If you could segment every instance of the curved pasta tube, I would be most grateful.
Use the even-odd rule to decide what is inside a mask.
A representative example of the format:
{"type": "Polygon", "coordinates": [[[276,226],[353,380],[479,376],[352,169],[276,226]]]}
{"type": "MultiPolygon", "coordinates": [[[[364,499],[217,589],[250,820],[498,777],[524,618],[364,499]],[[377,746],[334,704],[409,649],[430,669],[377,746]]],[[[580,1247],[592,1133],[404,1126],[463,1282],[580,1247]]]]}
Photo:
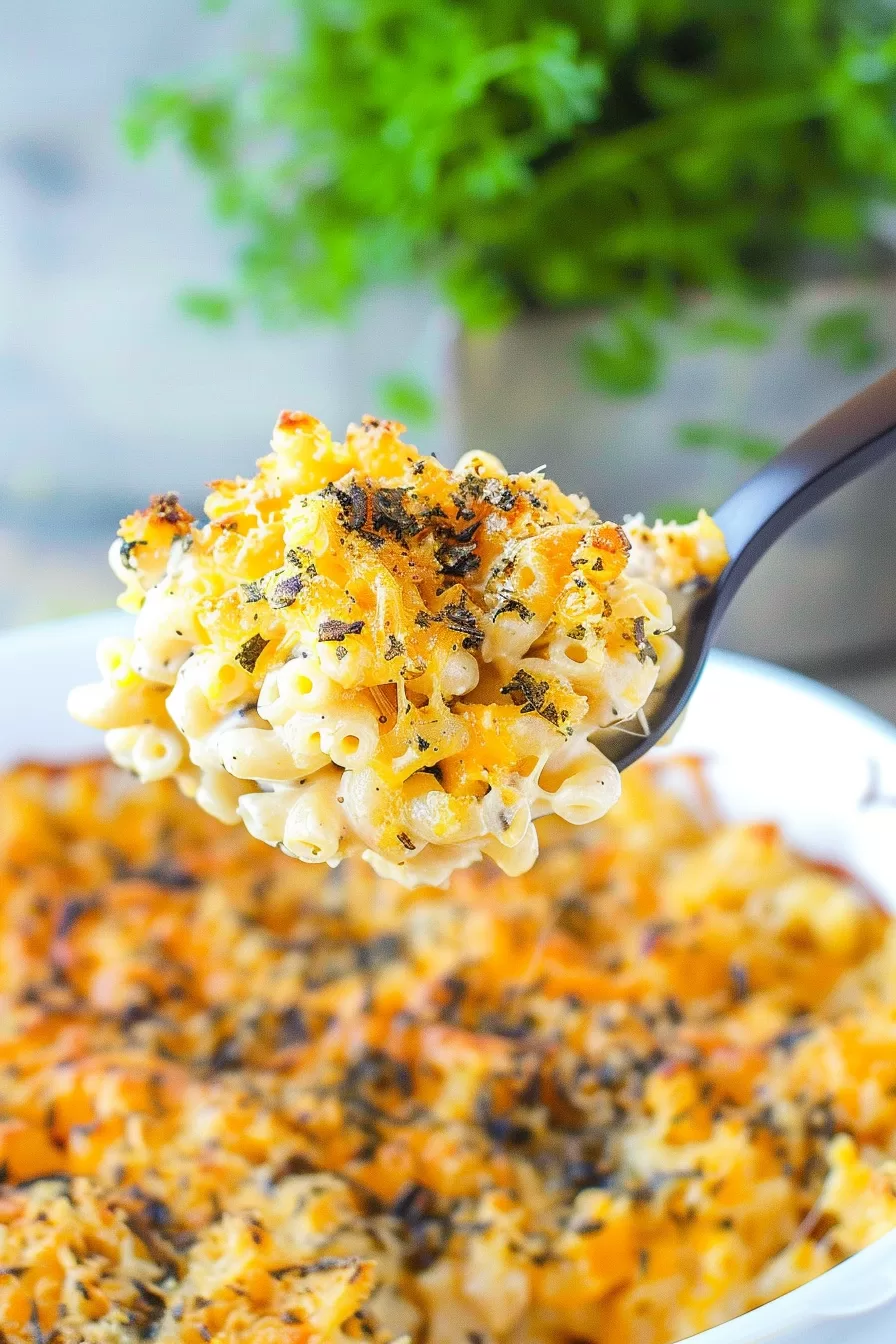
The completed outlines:
{"type": "Polygon", "coordinates": [[[212,648],[206,648],[195,652],[189,661],[190,673],[212,707],[221,709],[240,705],[251,701],[252,681],[248,673],[228,656],[212,648]]]}
{"type": "Polygon", "coordinates": [[[600,766],[596,765],[571,777],[554,795],[553,811],[563,819],[573,825],[584,825],[599,819],[618,801],[621,793],[621,783],[618,771],[608,761],[600,766]]]}
{"type": "Polygon", "coordinates": [[[330,862],[339,858],[340,845],[345,829],[345,818],[337,799],[342,778],[336,770],[325,770],[298,790],[298,795],[286,818],[282,842],[284,850],[295,857],[309,863],[330,862]]]}
{"type": "Polygon", "coordinates": [[[533,535],[524,537],[508,546],[491,585],[492,614],[485,655],[494,661],[518,662],[545,631],[554,617],[554,609],[562,587],[563,575],[582,536],[583,529],[580,525],[557,522],[544,527],[533,535]]]}
{"type": "Polygon", "coordinates": [[[132,658],[134,650],[134,640],[118,636],[111,636],[99,640],[96,652],[96,661],[103,681],[118,686],[126,686],[137,678],[132,665],[132,658]]]}
{"type": "Polygon", "coordinates": [[[215,770],[202,770],[199,784],[196,791],[196,802],[206,811],[226,825],[235,825],[240,821],[239,803],[242,796],[251,790],[252,786],[243,781],[235,779],[222,769],[215,770]]]}
{"type": "Polygon", "coordinates": [[[376,715],[362,706],[341,710],[333,716],[321,735],[322,748],[335,764],[350,769],[361,769],[369,763],[379,745],[379,726],[376,715]]]}
{"type": "Polygon", "coordinates": [[[589,690],[601,675],[605,659],[604,647],[597,643],[587,644],[581,639],[574,639],[562,630],[552,636],[542,655],[549,671],[567,679],[576,691],[587,695],[589,690]]]}
{"type": "Polygon", "coordinates": [[[408,682],[408,689],[429,699],[438,697],[445,702],[468,694],[476,688],[480,681],[481,671],[476,658],[470,653],[462,649],[450,649],[443,658],[435,656],[431,665],[427,666],[423,673],[408,682]]]}
{"type": "Polygon", "coordinates": [[[659,666],[648,659],[643,660],[628,646],[624,651],[608,654],[602,667],[589,688],[579,685],[589,702],[589,710],[583,722],[589,730],[605,727],[632,718],[647,701],[656,684],[659,666]]]}
{"type": "Polygon", "coordinates": [[[471,473],[481,477],[490,478],[499,478],[506,475],[506,468],[498,457],[486,451],[480,450],[471,450],[461,456],[457,463],[455,471],[460,474],[471,473]]]}
{"type": "Polygon", "coordinates": [[[295,779],[297,771],[296,763],[291,753],[271,728],[261,728],[246,726],[226,729],[217,734],[215,743],[220,762],[228,773],[242,780],[277,781],[287,781],[295,779]]]}
{"type": "Polygon", "coordinates": [[[167,777],[177,772],[183,757],[183,741],[177,733],[150,724],[113,729],[107,732],[105,739],[107,749],[116,764],[135,773],[142,782],[153,782],[167,777]]]}
{"type": "Polygon", "coordinates": [[[679,671],[683,658],[683,649],[676,640],[667,635],[659,634],[654,636],[652,642],[658,658],[656,686],[661,687],[667,684],[679,671]]]}
{"type": "Polygon", "coordinates": [[[483,853],[492,859],[495,864],[508,876],[517,876],[528,871],[533,865],[538,857],[539,847],[538,837],[534,825],[530,822],[517,843],[509,848],[497,839],[490,839],[483,847],[483,853]]]}
{"type": "Polygon", "coordinates": [[[285,788],[244,794],[238,799],[238,814],[249,833],[256,838],[272,846],[282,844],[287,818],[292,807],[301,794],[299,788],[285,788]]]}
{"type": "Polygon", "coordinates": [[[186,599],[172,590],[161,585],[150,589],[135,621],[134,647],[131,660],[134,669],[148,680],[173,686],[179,668],[189,656],[199,636],[195,615],[186,599]]]}
{"type": "Polygon", "coordinates": [[[69,694],[67,702],[68,712],[79,722],[104,731],[124,728],[149,721],[166,721],[165,700],[167,688],[137,680],[133,684],[117,685],[106,682],[92,683],[74,688],[69,694]]]}
{"type": "Polygon", "coordinates": [[[340,692],[337,684],[324,670],[316,653],[303,650],[280,667],[268,673],[262,682],[257,705],[259,715],[274,726],[284,726],[295,714],[307,714],[337,700],[340,692]]]}
{"type": "Polygon", "coordinates": [[[301,714],[297,713],[275,730],[292,757],[295,764],[294,776],[303,775],[312,773],[329,763],[329,757],[324,749],[322,736],[326,720],[323,714],[301,714]]]}
{"type": "Polygon", "coordinates": [[[362,851],[362,857],[380,877],[390,879],[409,891],[422,886],[433,887],[444,887],[454,872],[472,865],[480,860],[482,851],[477,843],[427,847],[421,854],[406,862],[394,862],[375,850],[362,851]]]}
{"type": "Polygon", "coordinates": [[[483,835],[486,829],[481,806],[478,800],[458,797],[436,788],[432,788],[411,797],[406,807],[409,834],[422,845],[430,844],[434,845],[457,844],[472,840],[483,835]]]}
{"type": "Polygon", "coordinates": [[[592,743],[580,739],[574,741],[547,764],[539,780],[539,800],[547,804],[547,808],[571,824],[580,825],[592,822],[602,816],[618,801],[621,791],[621,782],[618,770],[592,743]]]}
{"type": "Polygon", "coordinates": [[[420,785],[388,786],[372,766],[357,770],[346,770],[342,777],[340,792],[343,810],[353,833],[370,851],[379,853],[384,860],[403,867],[414,866],[419,858],[419,846],[423,841],[412,824],[412,810],[420,785]]]}
{"type": "Polygon", "coordinates": [[[542,622],[533,629],[533,623],[522,618],[515,611],[509,610],[492,616],[485,626],[485,636],[482,648],[482,657],[487,662],[496,663],[504,667],[510,667],[519,663],[548,622],[542,622]]]}
{"type": "Polygon", "coordinates": [[[485,829],[504,848],[515,848],[523,838],[532,820],[532,815],[529,799],[517,788],[506,787],[500,788],[493,788],[480,805],[485,829]]]}
{"type": "Polygon", "coordinates": [[[474,656],[462,650],[456,650],[449,654],[441,671],[441,675],[437,677],[442,697],[448,699],[465,695],[475,689],[478,684],[480,676],[479,666],[474,656]]]}
{"type": "Polygon", "coordinates": [[[317,654],[322,668],[338,685],[349,690],[359,686],[364,686],[378,679],[370,676],[374,661],[371,652],[355,640],[349,638],[343,641],[321,642],[317,644],[317,654]]]}
{"type": "Polygon", "coordinates": [[[183,735],[189,739],[205,736],[214,729],[221,719],[221,711],[213,709],[200,682],[201,666],[193,654],[181,667],[166,700],[166,707],[171,718],[183,735]]]}

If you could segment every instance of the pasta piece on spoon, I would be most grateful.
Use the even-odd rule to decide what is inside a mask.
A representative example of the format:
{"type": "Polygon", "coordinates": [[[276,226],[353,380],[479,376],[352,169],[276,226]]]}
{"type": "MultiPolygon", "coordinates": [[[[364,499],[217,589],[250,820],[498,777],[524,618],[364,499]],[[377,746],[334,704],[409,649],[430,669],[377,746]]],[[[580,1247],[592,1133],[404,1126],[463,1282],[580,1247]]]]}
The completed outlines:
{"type": "Polygon", "coordinates": [[[339,443],[310,415],[283,412],[254,478],[215,482],[202,527],[169,494],[123,520],[110,560],[126,587],[120,604],[136,614],[133,639],[105,641],[98,654],[102,683],[74,690],[69,705],[76,718],[105,730],[112,758],[147,780],[171,775],[212,814],[306,861],[334,864],[359,851],[379,873],[410,886],[443,884],[453,871],[488,856],[510,875],[528,870],[538,854],[535,818],[552,812],[575,824],[596,820],[619,798],[619,773],[599,748],[601,731],[638,715],[654,688],[674,675],[680,659],[670,598],[717,577],[728,559],[721,532],[705,514],[687,527],[604,522],[581,496],[565,494],[539,471],[511,475],[489,454],[468,454],[451,470],[402,441],[403,426],[368,417],[339,443]]]}

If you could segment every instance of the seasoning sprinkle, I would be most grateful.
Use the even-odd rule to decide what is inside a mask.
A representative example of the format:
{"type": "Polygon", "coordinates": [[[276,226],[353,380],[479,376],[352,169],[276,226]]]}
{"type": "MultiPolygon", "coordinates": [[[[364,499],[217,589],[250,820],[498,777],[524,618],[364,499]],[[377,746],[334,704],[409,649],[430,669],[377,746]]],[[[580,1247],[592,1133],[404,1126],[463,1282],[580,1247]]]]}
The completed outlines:
{"type": "Polygon", "coordinates": [[[358,620],[351,622],[346,622],[335,618],[331,618],[320,622],[318,629],[318,641],[323,642],[343,642],[347,636],[360,634],[364,628],[364,620],[358,620]]]}
{"type": "Polygon", "coordinates": [[[269,642],[259,634],[255,634],[242,645],[236,655],[236,660],[249,674],[253,673],[259,658],[269,642]]]}

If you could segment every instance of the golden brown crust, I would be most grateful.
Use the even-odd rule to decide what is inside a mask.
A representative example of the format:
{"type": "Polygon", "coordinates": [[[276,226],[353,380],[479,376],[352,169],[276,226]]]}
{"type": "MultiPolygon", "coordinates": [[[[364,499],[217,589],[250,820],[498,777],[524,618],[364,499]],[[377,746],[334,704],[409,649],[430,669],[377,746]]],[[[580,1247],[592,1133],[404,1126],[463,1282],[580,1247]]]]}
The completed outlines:
{"type": "Polygon", "coordinates": [[[840,876],[791,853],[774,825],[722,826],[707,814],[698,762],[684,761],[674,776],[634,769],[617,810],[593,828],[542,823],[542,858],[526,877],[510,881],[489,867],[458,873],[448,891],[409,895],[354,861],[322,874],[217,824],[165,784],[139,787],[109,765],[26,766],[0,779],[0,1151],[7,1183],[0,1194],[0,1317],[10,1344],[33,1344],[36,1325],[55,1344],[130,1344],[152,1332],[167,1344],[250,1341],[385,1340],[426,1323],[431,1340],[468,1344],[468,1338],[667,1344],[812,1277],[896,1223],[892,1162],[896,1154],[896,941],[891,924],[840,876]]]}
{"type": "MultiPolygon", "coordinates": [[[[451,470],[403,440],[401,424],[366,416],[338,443],[322,423],[304,413],[283,411],[253,478],[215,481],[204,526],[193,526],[174,496],[156,496],[150,508],[126,519],[111,562],[126,585],[121,604],[137,614],[133,642],[117,646],[113,677],[100,650],[102,683],[75,693],[72,713],[108,733],[112,759],[146,779],[175,775],[204,807],[308,862],[330,862],[363,853],[380,874],[414,885],[437,882],[488,854],[506,871],[524,872],[538,853],[533,819],[549,811],[584,822],[601,815],[618,797],[618,774],[591,736],[640,714],[654,689],[673,675],[680,659],[670,602],[663,588],[628,573],[633,546],[625,527],[601,520],[583,497],[565,494],[540,470],[512,474],[488,454],[468,454],[451,470]],[[172,686],[170,724],[143,711],[160,686],[172,686]],[[259,798],[265,770],[292,789],[291,800],[259,798]],[[237,711],[252,715],[253,737],[228,738],[237,711]],[[129,672],[135,677],[124,704],[119,685],[129,672]]],[[[724,541],[706,517],[695,532],[675,532],[688,557],[676,572],[691,580],[724,555],[724,541]]],[[[651,529],[637,542],[649,562],[651,529]]]]}

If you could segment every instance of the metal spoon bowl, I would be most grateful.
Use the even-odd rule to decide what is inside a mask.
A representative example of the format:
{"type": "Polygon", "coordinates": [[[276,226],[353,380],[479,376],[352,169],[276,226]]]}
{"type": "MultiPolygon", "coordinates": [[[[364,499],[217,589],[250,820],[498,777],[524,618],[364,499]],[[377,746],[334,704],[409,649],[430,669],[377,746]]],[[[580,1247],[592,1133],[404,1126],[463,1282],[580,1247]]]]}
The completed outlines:
{"type": "Polygon", "coordinates": [[[677,634],[683,648],[683,662],[674,679],[650,697],[644,712],[648,730],[641,733],[637,721],[601,732],[596,738],[601,750],[622,770],[640,758],[671,731],[693,693],[725,610],[752,569],[780,536],[826,498],[874,466],[896,449],[896,373],[895,369],[810,427],[740,488],[714,515],[726,538],[730,561],[713,588],[695,600],[677,634]]]}

